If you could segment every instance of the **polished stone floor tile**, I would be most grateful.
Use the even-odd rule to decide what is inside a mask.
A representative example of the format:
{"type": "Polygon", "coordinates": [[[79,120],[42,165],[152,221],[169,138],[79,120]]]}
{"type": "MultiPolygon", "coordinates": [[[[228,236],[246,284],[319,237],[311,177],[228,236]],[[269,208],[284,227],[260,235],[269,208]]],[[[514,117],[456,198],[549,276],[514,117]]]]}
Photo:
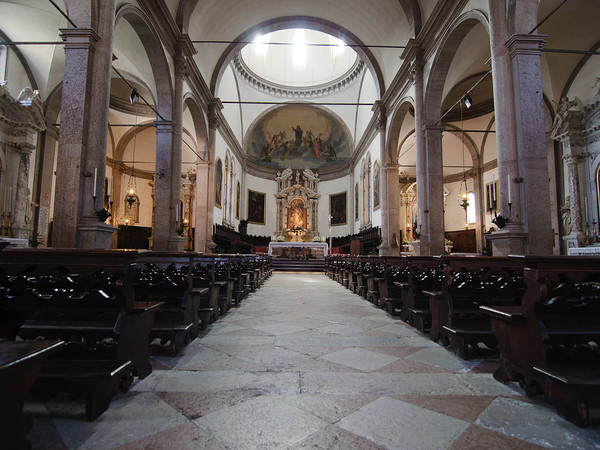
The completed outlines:
{"type": "Polygon", "coordinates": [[[113,401],[107,411],[93,422],[86,422],[81,420],[63,419],[59,418],[55,419],[56,426],[67,447],[82,449],[111,448],[142,439],[150,435],[184,424],[188,419],[152,393],[142,394],[124,397],[113,401]]]}
{"type": "Polygon", "coordinates": [[[224,408],[194,421],[200,428],[205,430],[228,448],[235,449],[276,449],[285,448],[302,440],[328,425],[326,422],[291,405],[279,399],[275,396],[262,396],[233,406],[224,408]]]}
{"type": "Polygon", "coordinates": [[[457,357],[449,350],[440,346],[436,348],[427,348],[419,351],[407,357],[407,359],[437,367],[461,373],[466,373],[479,364],[482,360],[463,360],[457,357]]]}
{"type": "Polygon", "coordinates": [[[250,363],[258,365],[268,370],[279,370],[284,368],[310,359],[309,356],[291,350],[278,347],[270,348],[265,348],[261,347],[254,350],[248,351],[247,353],[238,355],[237,358],[250,363]]]}
{"type": "Polygon", "coordinates": [[[288,450],[306,450],[310,449],[345,450],[353,449],[368,450],[381,450],[385,448],[338,427],[334,425],[331,425],[311,435],[302,441],[289,447],[288,450]]]}
{"type": "Polygon", "coordinates": [[[449,448],[457,437],[468,427],[468,423],[451,417],[404,402],[386,397],[382,397],[377,400],[365,406],[341,420],[337,425],[342,428],[388,449],[436,449],[449,448]]]}
{"type": "Polygon", "coordinates": [[[492,403],[479,417],[474,423],[481,427],[504,434],[541,446],[557,448],[581,449],[600,448],[600,427],[579,428],[557,415],[555,410],[549,406],[544,406],[509,398],[498,397],[492,403]]]}
{"type": "Polygon", "coordinates": [[[396,361],[398,358],[364,349],[356,348],[349,348],[337,352],[328,354],[322,357],[323,359],[343,365],[365,372],[369,372],[380,368],[396,361]]]}
{"type": "Polygon", "coordinates": [[[152,356],[153,373],[143,380],[136,380],[128,393],[117,393],[107,411],[93,423],[83,421],[84,400],[71,401],[66,394],[47,402],[27,403],[26,412],[50,418],[36,419],[29,435],[34,449],[89,448],[158,449],[313,448],[336,449],[409,449],[430,448],[475,449],[600,448],[600,425],[582,429],[564,420],[542,399],[528,399],[515,382],[505,385],[494,380],[492,374],[498,364],[497,354],[492,359],[464,361],[416,330],[320,274],[275,273],[263,286],[201,333],[176,357],[152,356]]]}

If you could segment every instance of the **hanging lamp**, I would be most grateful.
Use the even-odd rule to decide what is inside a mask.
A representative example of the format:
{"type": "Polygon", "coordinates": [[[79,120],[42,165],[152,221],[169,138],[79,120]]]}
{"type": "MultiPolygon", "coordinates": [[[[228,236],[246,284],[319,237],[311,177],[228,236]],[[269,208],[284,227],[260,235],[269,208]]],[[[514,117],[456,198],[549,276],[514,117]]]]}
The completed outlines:
{"type": "MultiPolygon", "coordinates": [[[[138,122],[137,108],[135,108],[135,124],[133,132],[133,150],[132,165],[129,179],[128,184],[128,189],[126,199],[130,209],[137,200],[136,193],[136,181],[134,172],[135,170],[135,159],[137,131],[137,120],[138,122]]],[[[139,95],[133,87],[129,99],[130,103],[135,107],[135,104],[139,95]]]]}
{"type": "Polygon", "coordinates": [[[464,133],[463,110],[462,111],[463,102],[469,101],[469,107],[472,103],[472,100],[466,98],[466,96],[460,101],[461,128],[461,142],[462,162],[462,166],[463,174],[462,179],[460,183],[458,195],[458,201],[461,207],[465,210],[465,214],[467,213],[467,209],[469,205],[468,196],[468,190],[466,178],[465,164],[464,151],[464,140],[465,138],[464,133]]]}

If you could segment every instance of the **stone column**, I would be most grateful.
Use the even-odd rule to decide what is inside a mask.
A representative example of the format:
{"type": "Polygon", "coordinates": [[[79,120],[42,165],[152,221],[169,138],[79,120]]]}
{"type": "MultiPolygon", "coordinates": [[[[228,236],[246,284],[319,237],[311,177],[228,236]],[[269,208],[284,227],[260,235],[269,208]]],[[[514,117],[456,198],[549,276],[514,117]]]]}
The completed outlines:
{"type": "MultiPolygon", "coordinates": [[[[509,50],[512,61],[515,102],[515,112],[517,135],[517,146],[519,166],[519,177],[515,178],[511,172],[511,181],[516,181],[511,188],[511,201],[521,195],[521,215],[524,225],[524,230],[530,237],[527,242],[527,254],[549,255],[553,253],[553,233],[549,207],[550,203],[548,168],[541,69],[541,49],[545,40],[545,36],[531,35],[513,35],[506,44],[509,50]]],[[[513,204],[516,215],[519,210],[513,204]]]]}
{"type": "Polygon", "coordinates": [[[402,245],[396,245],[396,242],[400,242],[400,188],[398,180],[398,165],[394,163],[388,163],[382,168],[385,175],[387,198],[387,222],[388,246],[384,250],[384,255],[398,255],[402,245]]]}
{"type": "Polygon", "coordinates": [[[37,196],[39,205],[37,213],[37,224],[35,228],[39,234],[38,238],[42,247],[48,244],[48,236],[50,216],[51,197],[54,169],[54,160],[59,133],[56,127],[48,125],[42,136],[42,141],[40,158],[41,158],[39,179],[38,180],[38,194],[37,196]]]}
{"type": "MultiPolygon", "coordinates": [[[[81,211],[81,216],[78,223],[77,247],[86,248],[110,248],[112,234],[117,230],[105,223],[106,217],[102,215],[104,208],[105,191],[106,155],[108,132],[108,118],[112,63],[112,48],[115,0],[102,1],[97,8],[98,20],[97,33],[100,39],[94,45],[92,57],[91,72],[87,76],[90,83],[89,88],[89,101],[87,105],[88,121],[83,132],[88,134],[87,145],[82,148],[82,167],[86,173],[93,174],[82,186],[81,211]],[[97,189],[94,192],[94,177],[97,189]]],[[[61,140],[64,134],[62,124],[64,115],[61,116],[61,140]]],[[[63,85],[63,98],[68,86],[63,85]]],[[[63,102],[61,113],[62,115],[65,106],[63,102]]]]}
{"type": "Polygon", "coordinates": [[[490,12],[490,37],[495,116],[499,189],[497,206],[501,216],[511,218],[506,227],[493,233],[488,238],[492,241],[494,255],[499,256],[510,254],[521,254],[525,253],[526,235],[523,228],[521,213],[521,197],[519,191],[519,185],[513,181],[520,178],[519,172],[517,144],[517,134],[515,118],[515,96],[505,94],[514,91],[511,59],[506,43],[508,39],[508,27],[506,19],[506,3],[493,0],[488,0],[488,5],[490,12]],[[507,198],[509,178],[511,185],[511,211],[508,205],[509,199],[507,198]]]}
{"type": "Polygon", "coordinates": [[[358,206],[355,202],[355,183],[354,170],[349,170],[349,184],[351,188],[349,195],[349,209],[348,214],[349,234],[351,235],[355,234],[355,211],[358,206]]]}
{"type": "MultiPolygon", "coordinates": [[[[172,165],[172,153],[174,123],[170,121],[156,121],[156,148],[155,185],[153,216],[153,250],[166,251],[179,249],[179,244],[183,244],[182,238],[176,234],[175,217],[179,196],[172,192],[174,169],[172,165]]],[[[180,183],[179,176],[176,182],[180,183]]]]}
{"type": "Polygon", "coordinates": [[[90,90],[93,54],[96,44],[101,38],[93,29],[61,29],[61,36],[65,44],[65,63],[62,94],[61,121],[56,178],[54,217],[52,245],[56,247],[77,247],[77,227],[80,221],[84,201],[91,205],[94,179],[94,171],[85,170],[85,156],[88,146],[91,105],[90,90]]]}
{"type": "Polygon", "coordinates": [[[424,94],[422,61],[417,58],[413,67],[412,75],[415,86],[415,130],[416,164],[417,212],[416,215],[419,229],[415,230],[421,233],[421,238],[413,242],[413,246],[415,255],[430,255],[430,247],[428,227],[424,226],[424,222],[427,208],[427,148],[426,143],[423,117],[424,111],[424,94]]]}
{"type": "MultiPolygon", "coordinates": [[[[574,111],[566,111],[560,119],[566,122],[556,126],[556,134],[553,133],[553,138],[561,143],[563,158],[567,167],[567,183],[568,195],[570,199],[569,207],[570,209],[570,230],[564,230],[567,235],[562,237],[568,248],[579,247],[585,245],[585,236],[587,229],[589,218],[584,216],[581,205],[583,204],[585,209],[585,196],[581,196],[581,189],[585,189],[585,185],[582,181],[580,175],[580,167],[584,170],[586,159],[584,155],[584,148],[585,144],[583,139],[584,129],[582,122],[582,113],[574,111]]],[[[570,105],[566,99],[567,107],[570,105]]]]}
{"type": "Polygon", "coordinates": [[[210,225],[210,222],[207,223],[208,217],[207,211],[212,210],[211,195],[208,182],[211,162],[206,161],[196,161],[196,179],[194,200],[195,204],[194,211],[194,239],[195,251],[207,252],[207,245],[210,241],[210,235],[206,235],[210,225]]]}
{"type": "Polygon", "coordinates": [[[443,175],[442,136],[444,126],[436,126],[428,125],[425,127],[427,148],[426,161],[427,161],[426,190],[423,194],[419,191],[418,195],[420,208],[422,204],[421,197],[424,196],[426,202],[424,210],[421,210],[421,220],[423,224],[421,235],[421,239],[426,235],[429,246],[429,255],[438,255],[443,254],[445,250],[444,227],[444,208],[443,175]]]}

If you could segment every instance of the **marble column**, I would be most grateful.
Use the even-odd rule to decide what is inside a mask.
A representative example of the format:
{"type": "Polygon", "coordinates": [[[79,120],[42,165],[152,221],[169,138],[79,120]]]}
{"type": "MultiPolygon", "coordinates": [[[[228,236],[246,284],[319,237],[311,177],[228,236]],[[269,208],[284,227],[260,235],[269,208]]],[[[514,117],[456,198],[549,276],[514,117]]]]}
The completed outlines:
{"type": "Polygon", "coordinates": [[[155,121],[156,133],[156,140],[155,185],[154,203],[153,214],[153,250],[160,251],[169,251],[172,240],[176,243],[183,242],[176,232],[175,219],[177,205],[179,201],[179,197],[175,197],[172,191],[173,176],[172,157],[173,134],[174,124],[172,121],[155,121]]]}
{"type": "MultiPolygon", "coordinates": [[[[93,48],[91,70],[87,77],[89,81],[89,99],[87,107],[88,120],[84,130],[87,135],[86,145],[82,147],[82,167],[86,173],[93,174],[81,185],[80,214],[77,233],[77,247],[86,248],[110,248],[112,234],[117,230],[105,223],[106,216],[102,216],[105,196],[106,154],[108,134],[108,118],[112,62],[112,44],[114,28],[114,22],[115,0],[107,0],[100,3],[96,12],[98,16],[96,31],[100,39],[96,42],[93,48]],[[97,186],[94,192],[94,182],[97,186]]],[[[64,133],[61,114],[61,140],[64,133]]],[[[63,95],[68,86],[63,85],[63,95]]]]}
{"type": "Polygon", "coordinates": [[[39,156],[41,160],[39,168],[38,195],[37,195],[39,207],[38,208],[35,228],[39,234],[38,238],[42,244],[39,246],[46,246],[48,242],[49,223],[50,219],[51,196],[54,171],[54,163],[56,151],[56,146],[59,136],[58,128],[48,125],[45,131],[42,135],[41,154],[39,156]]]}
{"type": "Polygon", "coordinates": [[[207,246],[211,241],[211,235],[206,233],[209,230],[210,224],[208,217],[207,211],[212,210],[211,194],[208,180],[211,169],[209,161],[196,161],[196,179],[194,201],[195,206],[194,209],[194,237],[195,251],[206,252],[207,246]]]}
{"type": "Polygon", "coordinates": [[[398,165],[393,163],[387,163],[382,169],[383,177],[386,181],[387,203],[387,224],[388,246],[383,249],[383,255],[398,255],[402,245],[397,245],[401,238],[400,223],[400,188],[398,180],[398,165]]]}
{"type": "Polygon", "coordinates": [[[506,3],[493,0],[488,0],[488,5],[490,12],[490,37],[496,133],[499,190],[497,207],[501,216],[506,217],[510,216],[510,220],[506,227],[491,234],[488,238],[492,243],[494,255],[499,256],[510,254],[524,254],[526,246],[526,236],[522,223],[520,185],[513,180],[519,179],[519,172],[517,142],[517,132],[515,118],[515,97],[505,93],[514,92],[511,57],[506,43],[508,39],[508,27],[506,17],[506,3]],[[511,184],[511,208],[509,211],[508,187],[509,179],[511,184]]]}
{"type": "Polygon", "coordinates": [[[563,239],[567,248],[579,247],[585,245],[585,236],[588,229],[590,217],[585,217],[582,211],[582,206],[586,209],[585,200],[585,195],[581,196],[581,190],[585,190],[585,181],[580,178],[580,169],[585,175],[585,169],[586,161],[584,147],[584,128],[582,122],[582,112],[568,111],[564,118],[566,122],[563,126],[559,135],[554,138],[561,143],[562,149],[562,153],[567,169],[567,190],[570,201],[570,230],[564,230],[567,234],[563,239]]]}
{"type": "Polygon", "coordinates": [[[77,228],[80,221],[83,202],[92,203],[92,194],[94,179],[94,171],[85,170],[85,160],[89,139],[89,115],[91,111],[90,89],[94,47],[101,38],[93,29],[61,29],[61,36],[64,42],[65,62],[62,95],[61,120],[56,179],[54,217],[52,243],[53,247],[77,247],[77,228]]]}
{"type": "MultiPolygon", "coordinates": [[[[527,248],[528,254],[549,255],[553,253],[553,233],[550,212],[550,201],[548,168],[541,69],[541,49],[545,41],[545,36],[529,35],[513,35],[506,44],[509,50],[512,62],[515,103],[516,130],[519,167],[519,178],[510,173],[514,189],[511,189],[511,200],[521,195],[521,217],[523,218],[524,230],[528,235],[527,248]]],[[[519,213],[518,209],[514,206],[515,214],[519,213]]]]}
{"type": "Polygon", "coordinates": [[[428,227],[424,226],[425,215],[425,210],[427,210],[427,179],[428,175],[427,170],[427,149],[423,117],[424,113],[424,98],[423,71],[422,62],[419,57],[415,62],[412,73],[415,89],[415,135],[416,157],[416,173],[417,211],[416,215],[419,229],[416,231],[422,234],[419,239],[413,242],[413,246],[415,255],[430,255],[430,247],[428,227]]]}
{"type": "MultiPolygon", "coordinates": [[[[426,199],[425,209],[421,211],[421,218],[423,225],[421,234],[427,236],[427,241],[429,245],[429,255],[438,255],[443,254],[445,250],[444,225],[444,208],[443,175],[442,134],[444,127],[440,126],[427,125],[425,128],[427,149],[426,159],[427,163],[426,187],[426,191],[423,193],[426,199]]],[[[419,207],[421,204],[421,195],[419,192],[419,207]]]]}

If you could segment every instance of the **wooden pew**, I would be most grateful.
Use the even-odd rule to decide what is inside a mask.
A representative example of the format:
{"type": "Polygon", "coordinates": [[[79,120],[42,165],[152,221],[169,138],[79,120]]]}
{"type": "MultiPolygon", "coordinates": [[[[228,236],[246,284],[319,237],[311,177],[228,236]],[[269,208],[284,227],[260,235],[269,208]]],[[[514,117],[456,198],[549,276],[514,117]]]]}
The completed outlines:
{"type": "Polygon", "coordinates": [[[168,344],[168,349],[171,356],[177,355],[185,344],[198,336],[199,325],[198,312],[202,298],[206,298],[209,292],[209,288],[194,288],[190,274],[192,270],[194,257],[202,255],[200,253],[186,252],[142,252],[136,262],[134,278],[134,284],[137,300],[163,301],[164,305],[156,313],[150,339],[151,343],[157,339],[161,343],[152,345],[157,349],[168,344]]]}
{"type": "Polygon", "coordinates": [[[9,449],[31,448],[30,442],[25,438],[29,427],[23,416],[23,408],[24,402],[41,369],[41,361],[59,350],[63,344],[63,341],[41,341],[19,342],[4,340],[0,340],[0,400],[0,435],[2,439],[2,447],[9,449]]]}
{"type": "Polygon", "coordinates": [[[143,378],[151,372],[148,341],[154,313],[163,303],[136,301],[132,284],[133,264],[138,252],[59,249],[16,249],[0,252],[0,314],[3,318],[0,337],[11,339],[17,334],[24,339],[60,339],[66,342],[65,347],[51,360],[45,361],[37,385],[43,384],[45,393],[63,387],[83,389],[87,395],[86,419],[93,420],[106,409],[117,387],[128,389],[133,374],[143,378]]]}
{"type": "Polygon", "coordinates": [[[523,262],[526,289],[520,306],[486,306],[481,308],[490,316],[493,330],[500,348],[500,366],[493,376],[501,382],[518,381],[529,396],[541,392],[556,405],[560,415],[581,426],[587,425],[593,420],[597,419],[600,406],[600,320],[600,259],[594,257],[554,256],[525,256],[515,258],[523,262]]]}
{"type": "Polygon", "coordinates": [[[382,277],[378,279],[378,284],[380,295],[380,304],[392,315],[397,315],[401,309],[402,305],[402,290],[407,291],[410,270],[409,265],[409,259],[403,255],[398,257],[386,257],[384,261],[384,271],[382,277]]]}
{"type": "Polygon", "coordinates": [[[522,262],[506,257],[472,256],[443,256],[444,274],[441,291],[428,293],[430,298],[431,322],[430,339],[441,342],[443,346],[450,345],[458,356],[464,359],[469,359],[478,347],[478,343],[483,343],[489,348],[496,349],[496,343],[488,317],[481,311],[480,306],[513,306],[520,305],[524,290],[523,269],[522,262]]]}
{"type": "Polygon", "coordinates": [[[439,257],[425,256],[408,256],[410,270],[408,284],[398,283],[397,285],[402,291],[402,296],[401,319],[410,324],[422,332],[429,331],[431,326],[431,312],[429,304],[429,297],[431,293],[438,293],[441,291],[443,275],[443,263],[439,257]]]}

